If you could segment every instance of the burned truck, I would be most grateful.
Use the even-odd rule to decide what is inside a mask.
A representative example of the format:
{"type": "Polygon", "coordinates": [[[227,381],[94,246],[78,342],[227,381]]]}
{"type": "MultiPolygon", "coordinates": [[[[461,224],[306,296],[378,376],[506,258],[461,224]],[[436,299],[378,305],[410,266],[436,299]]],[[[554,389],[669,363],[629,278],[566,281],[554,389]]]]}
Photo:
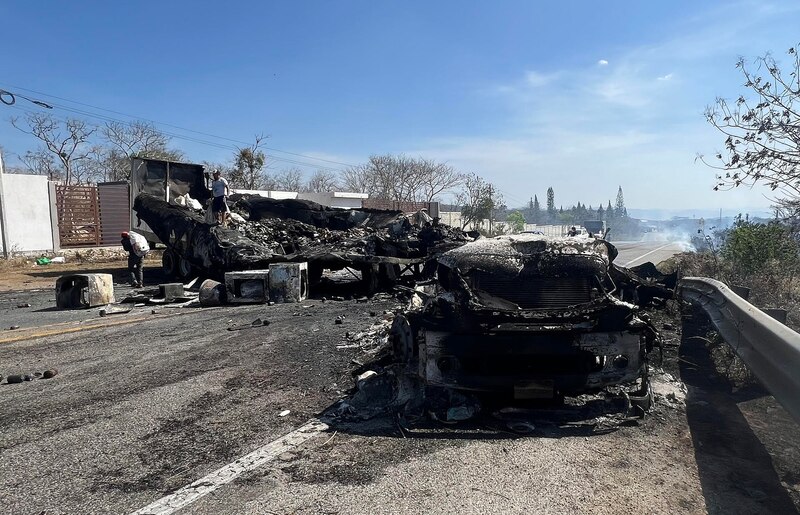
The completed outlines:
{"type": "Polygon", "coordinates": [[[649,405],[648,357],[657,341],[657,332],[638,312],[638,307],[614,297],[616,286],[608,273],[617,254],[615,247],[606,241],[585,236],[558,238],[529,234],[481,239],[449,251],[439,257],[436,282],[418,293],[415,307],[395,319],[390,335],[395,357],[414,366],[424,385],[458,390],[508,395],[520,400],[549,399],[597,391],[611,385],[635,384],[630,397],[649,405]]]}
{"type": "Polygon", "coordinates": [[[370,293],[391,286],[406,272],[418,279],[435,271],[430,265],[439,254],[470,241],[476,237],[457,229],[435,223],[416,225],[400,211],[368,209],[339,209],[323,206],[310,201],[292,199],[278,200],[249,195],[231,195],[231,211],[239,217],[239,221],[231,221],[231,228],[210,223],[201,211],[182,205],[176,205],[143,191],[134,200],[135,228],[144,223],[166,247],[163,261],[165,272],[177,275],[183,279],[199,274],[220,279],[225,272],[267,268],[270,263],[289,262],[308,262],[309,278],[312,283],[321,278],[324,270],[350,269],[360,274],[364,288],[370,293]]]}

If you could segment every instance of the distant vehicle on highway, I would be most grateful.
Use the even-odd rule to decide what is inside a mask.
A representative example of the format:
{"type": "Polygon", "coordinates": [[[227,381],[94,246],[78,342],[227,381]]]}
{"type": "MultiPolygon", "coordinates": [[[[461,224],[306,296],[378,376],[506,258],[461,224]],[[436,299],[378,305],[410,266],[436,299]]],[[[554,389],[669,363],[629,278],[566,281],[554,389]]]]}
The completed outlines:
{"type": "Polygon", "coordinates": [[[585,229],[591,234],[600,238],[604,238],[607,232],[606,222],[602,220],[585,220],[582,224],[585,229]]]}

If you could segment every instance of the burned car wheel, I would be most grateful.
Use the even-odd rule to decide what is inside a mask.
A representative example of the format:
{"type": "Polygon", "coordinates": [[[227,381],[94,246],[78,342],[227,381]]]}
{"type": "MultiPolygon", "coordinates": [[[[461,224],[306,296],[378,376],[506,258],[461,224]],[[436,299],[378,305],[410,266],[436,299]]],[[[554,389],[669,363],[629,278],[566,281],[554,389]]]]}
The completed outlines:
{"type": "Polygon", "coordinates": [[[413,360],[416,350],[415,331],[406,316],[398,315],[394,320],[390,332],[390,339],[393,355],[396,361],[402,363],[408,363],[413,360]]]}
{"type": "Polygon", "coordinates": [[[170,250],[164,250],[162,258],[162,268],[165,275],[169,277],[173,277],[177,275],[178,259],[176,255],[170,250]]]}
{"type": "Polygon", "coordinates": [[[179,278],[184,279],[188,279],[192,277],[195,273],[194,267],[189,261],[184,258],[177,258],[177,274],[179,278]]]}

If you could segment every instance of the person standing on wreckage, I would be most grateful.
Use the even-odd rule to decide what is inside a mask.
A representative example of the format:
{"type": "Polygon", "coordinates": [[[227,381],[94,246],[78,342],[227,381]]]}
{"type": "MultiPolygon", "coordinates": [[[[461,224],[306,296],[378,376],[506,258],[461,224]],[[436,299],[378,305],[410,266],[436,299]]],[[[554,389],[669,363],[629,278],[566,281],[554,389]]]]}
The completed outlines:
{"type": "Polygon", "coordinates": [[[228,210],[226,199],[230,192],[227,180],[221,176],[220,171],[217,169],[213,171],[213,179],[211,184],[212,200],[211,209],[217,220],[218,224],[222,225],[224,223],[228,210]]]}

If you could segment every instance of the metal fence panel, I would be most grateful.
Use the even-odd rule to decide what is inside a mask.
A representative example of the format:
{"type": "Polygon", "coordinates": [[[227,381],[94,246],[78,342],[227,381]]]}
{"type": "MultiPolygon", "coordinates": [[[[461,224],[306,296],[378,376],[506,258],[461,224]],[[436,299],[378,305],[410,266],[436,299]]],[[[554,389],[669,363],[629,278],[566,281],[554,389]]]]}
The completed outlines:
{"type": "Polygon", "coordinates": [[[58,232],[61,247],[100,246],[101,236],[97,188],[93,186],[71,186],[57,185],[56,190],[56,205],[58,216],[58,232]]]}
{"type": "Polygon", "coordinates": [[[110,182],[108,183],[98,183],[98,189],[99,207],[101,231],[101,245],[117,245],[120,241],[120,233],[130,229],[130,197],[127,182],[110,182]]]}

